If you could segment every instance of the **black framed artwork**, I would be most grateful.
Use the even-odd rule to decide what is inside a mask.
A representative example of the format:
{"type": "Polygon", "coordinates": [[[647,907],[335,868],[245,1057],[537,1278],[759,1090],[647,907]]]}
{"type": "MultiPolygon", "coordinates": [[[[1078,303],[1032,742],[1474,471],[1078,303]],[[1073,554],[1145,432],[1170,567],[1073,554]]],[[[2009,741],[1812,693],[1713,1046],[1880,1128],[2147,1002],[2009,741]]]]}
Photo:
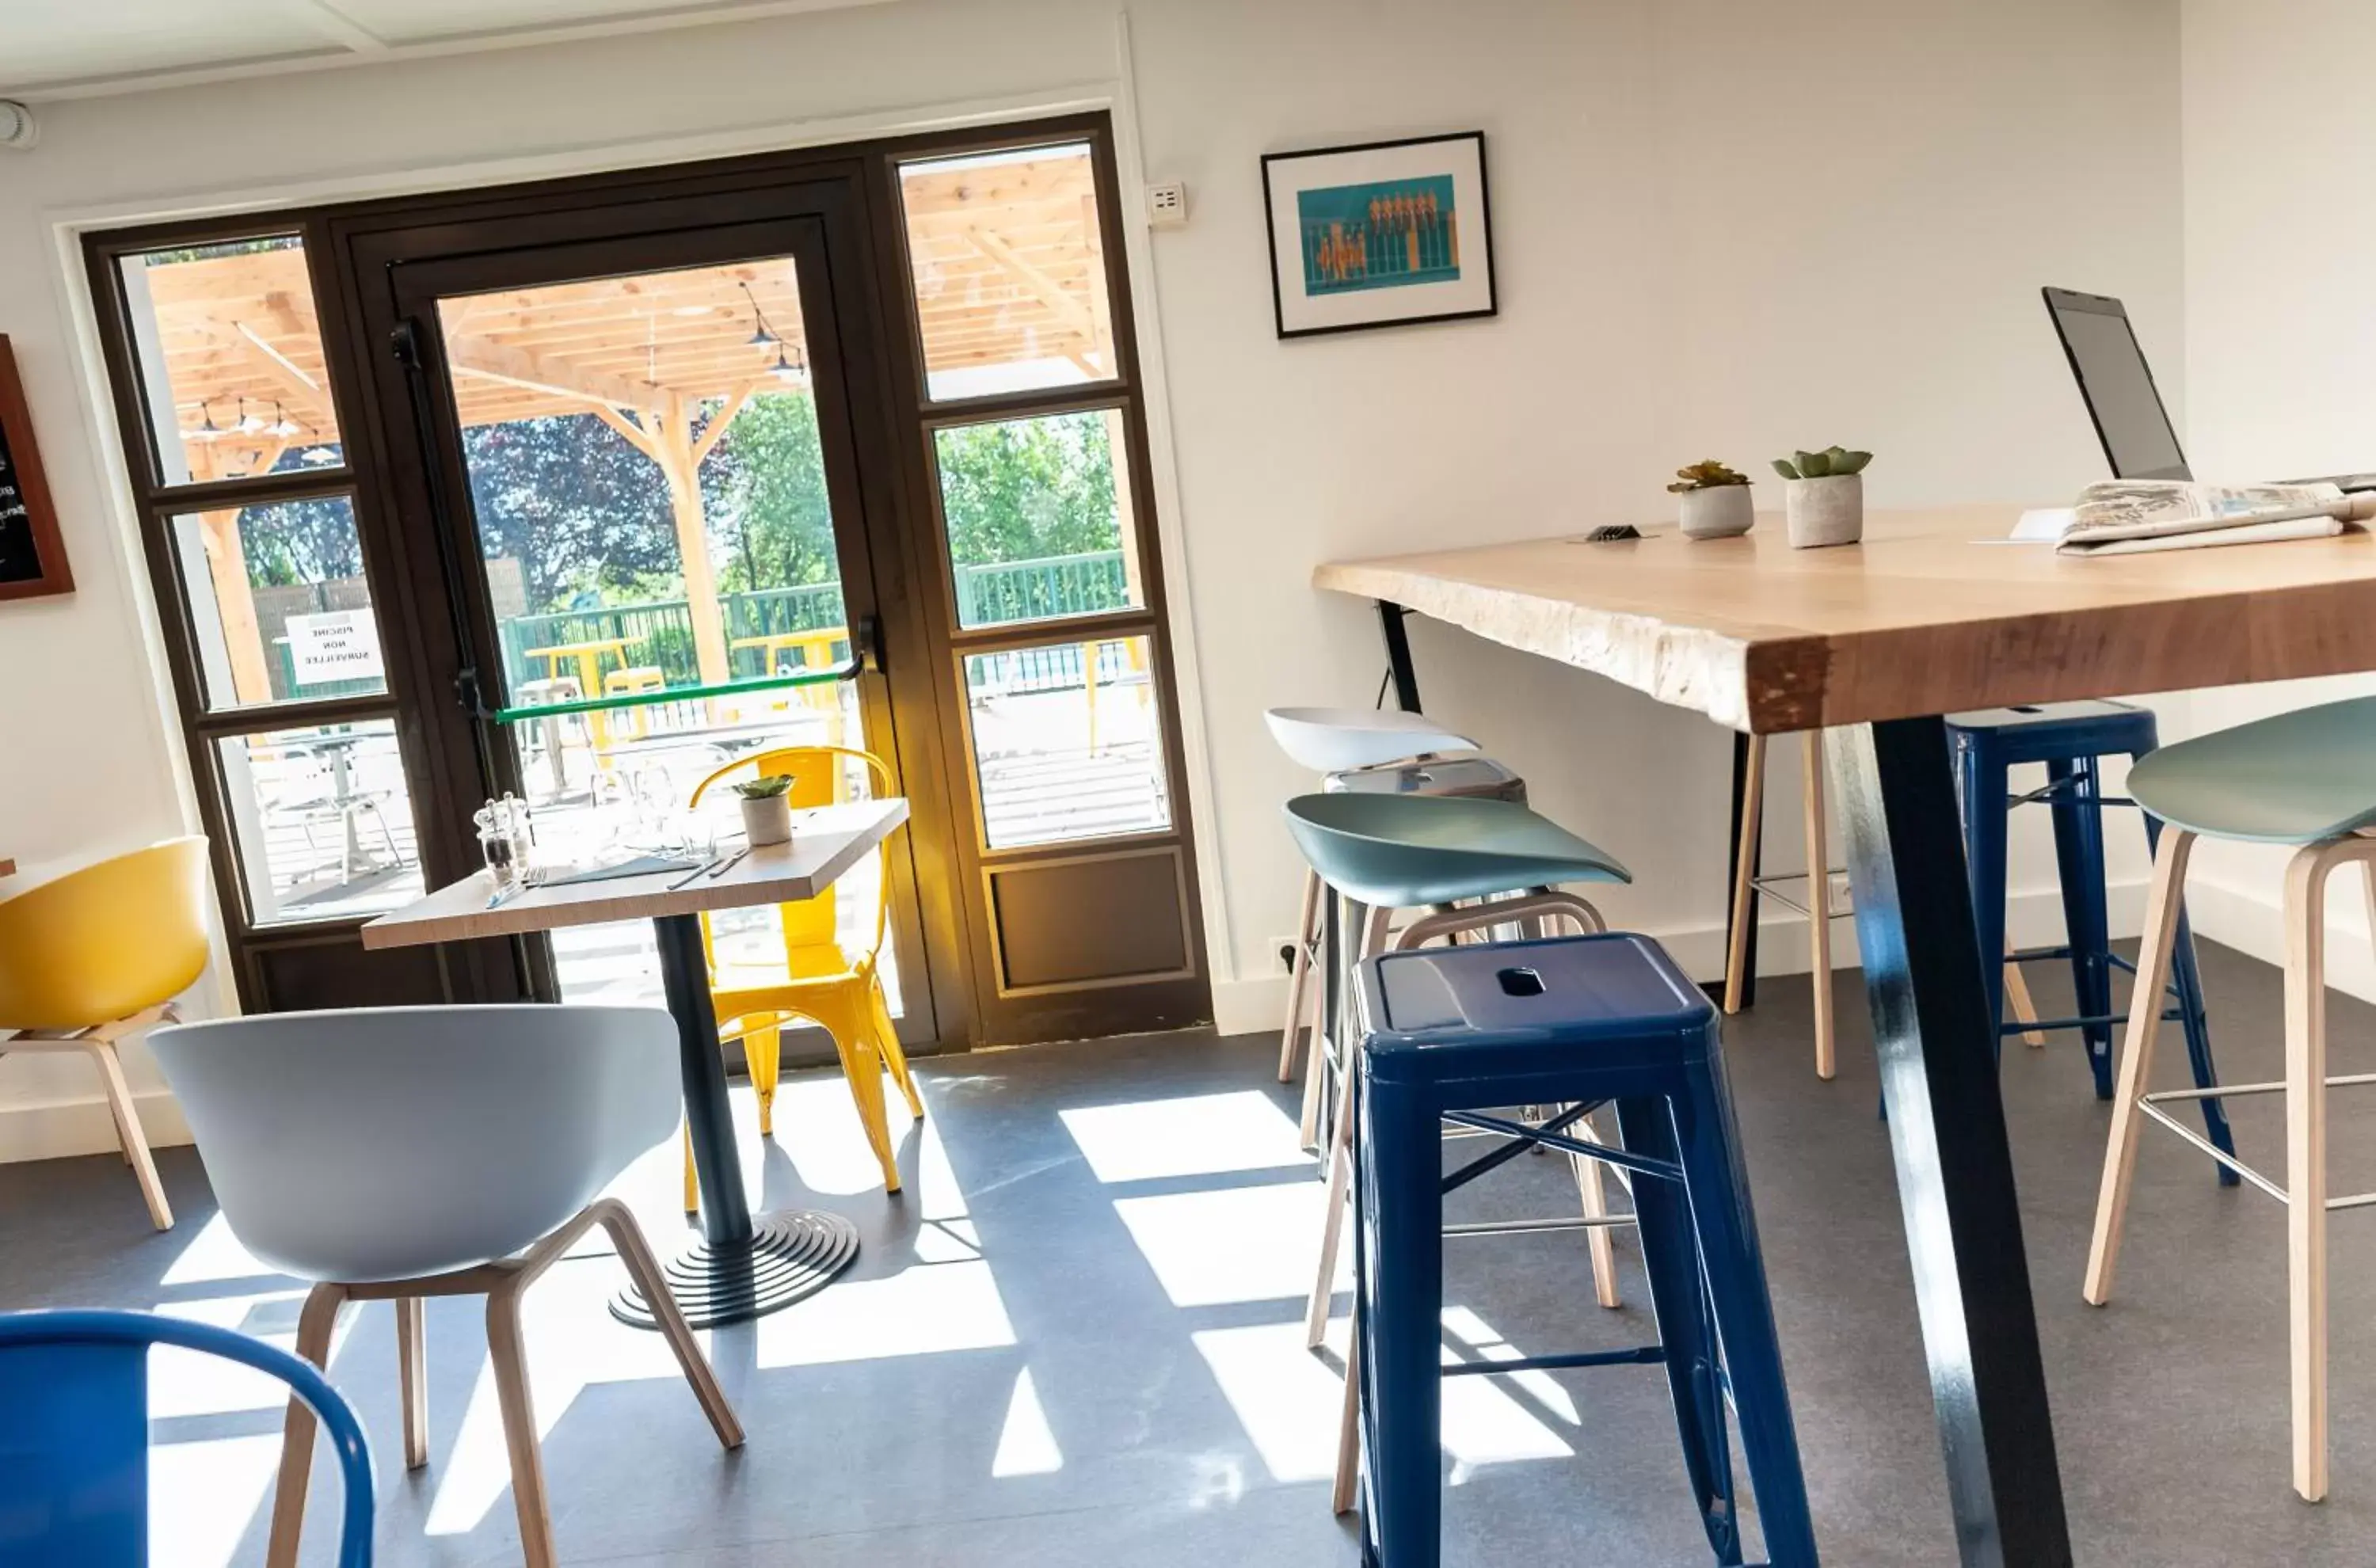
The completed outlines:
{"type": "Polygon", "coordinates": [[[34,440],[30,414],[7,337],[0,334],[0,600],[71,593],[73,582],[34,440]]]}
{"type": "Polygon", "coordinates": [[[1262,160],[1277,336],[1284,339],[1403,324],[1489,316],[1496,314],[1483,134],[1473,132],[1266,155],[1262,160]]]}

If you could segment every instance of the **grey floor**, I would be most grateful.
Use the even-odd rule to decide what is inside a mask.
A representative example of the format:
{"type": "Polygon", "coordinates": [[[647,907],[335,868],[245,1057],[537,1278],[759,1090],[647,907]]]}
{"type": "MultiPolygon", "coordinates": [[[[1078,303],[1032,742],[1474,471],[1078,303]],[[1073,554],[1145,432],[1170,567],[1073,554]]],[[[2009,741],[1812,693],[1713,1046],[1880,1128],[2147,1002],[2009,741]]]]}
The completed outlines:
{"type": "MultiPolygon", "coordinates": [[[[1336,1364],[1302,1351],[1298,1320],[1319,1190],[1291,1146],[1291,1097],[1269,1083],[1270,1040],[1176,1036],[976,1055],[922,1068],[931,1119],[906,1136],[907,1194],[876,1192],[838,1079],[788,1083],[775,1144],[744,1143],[769,1205],[831,1206],[860,1223],[866,1250],[844,1283],[787,1313],[709,1337],[750,1443],[723,1456],[652,1338],[613,1326],[600,1310],[616,1262],[597,1253],[562,1264],[533,1295],[529,1334],[562,1557],[619,1565],[1349,1564],[1358,1554],[1325,1505],[1336,1364]]],[[[2120,1299],[2099,1313],[2077,1300],[2105,1121],[2073,1043],[2008,1051],[2003,1073],[2073,1532],[2082,1563],[2368,1563],[2376,1559],[2376,1326],[2359,1307],[2376,1283],[2376,1240],[2339,1215],[2334,1253],[2334,1496],[2310,1508],[2288,1491],[2282,1213],[2260,1194],[2215,1187],[2207,1165],[2164,1134],[2145,1146],[2120,1299]]],[[[1727,1040],[1818,1528],[1829,1562],[1855,1565],[1952,1563],[1954,1553],[1858,976],[1840,975],[1841,1076],[1812,1077],[1804,980],[1772,980],[1727,1040]]],[[[1540,1561],[1656,1564],[1707,1562],[1687,1503],[1658,1372],[1632,1369],[1455,1381],[1446,1416],[1446,1562],[1478,1565],[1522,1550],[1540,1561]]],[[[214,1214],[194,1154],[162,1156],[181,1226],[151,1234],[128,1174],[111,1158],[0,1167],[0,1308],[92,1303],[166,1310],[285,1338],[297,1293],[243,1255],[214,1214]]],[[[398,1469],[390,1309],[358,1313],[332,1363],[376,1441],[385,1565],[517,1562],[517,1544],[474,1302],[430,1306],[433,1464],[417,1475],[398,1469]]],[[[158,1563],[255,1562],[279,1422],[269,1389],[176,1360],[156,1367],[158,1563]]],[[[1465,1359],[1615,1345],[1649,1337],[1637,1276],[1622,1312],[1597,1309],[1574,1236],[1455,1242],[1446,1347],[1465,1359]]],[[[2275,972],[2216,949],[2205,962],[2224,1074],[2233,1082],[2278,1075],[2275,972]]],[[[1555,1211],[1573,1195],[1554,1160],[1521,1159],[1476,1213],[1555,1211]]],[[[2336,1191],[2376,1185],[2376,1102],[2337,1102],[2336,1191]]],[[[673,1153],[659,1149],[624,1184],[656,1232],[672,1227],[673,1153]]],[[[2376,1012],[2338,997],[2333,1010],[2335,1071],[2366,1070],[2376,1012]]],[[[2282,1166],[2275,1101],[2239,1110],[2247,1157],[2282,1166]]],[[[307,1559],[327,1561],[332,1479],[319,1467],[307,1559]]],[[[2068,999],[2040,974],[2042,1006],[2068,999]]]]}

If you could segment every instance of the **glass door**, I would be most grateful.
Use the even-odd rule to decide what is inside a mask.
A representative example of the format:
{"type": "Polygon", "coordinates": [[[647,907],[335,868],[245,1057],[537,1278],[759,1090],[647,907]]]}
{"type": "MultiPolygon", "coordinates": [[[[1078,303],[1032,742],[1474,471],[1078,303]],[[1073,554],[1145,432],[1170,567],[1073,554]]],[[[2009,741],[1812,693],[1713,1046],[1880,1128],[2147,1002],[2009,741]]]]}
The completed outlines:
{"type": "MultiPolygon", "coordinates": [[[[793,219],[501,250],[404,267],[393,274],[394,342],[424,442],[422,481],[446,554],[469,704],[491,780],[529,802],[541,864],[594,871],[644,855],[700,859],[734,847],[740,821],[732,785],[779,768],[782,752],[827,749],[805,805],[872,794],[871,754],[897,777],[869,556],[852,479],[855,462],[819,225],[793,219]]],[[[874,951],[904,1036],[934,1038],[928,990],[901,980],[921,971],[907,836],[809,907],[724,911],[710,921],[719,983],[770,984],[874,951]]],[[[552,993],[575,1002],[659,1002],[658,968],[647,922],[554,932],[541,958],[552,993]]],[[[785,1039],[795,1059],[831,1052],[816,1034],[785,1039]]]]}

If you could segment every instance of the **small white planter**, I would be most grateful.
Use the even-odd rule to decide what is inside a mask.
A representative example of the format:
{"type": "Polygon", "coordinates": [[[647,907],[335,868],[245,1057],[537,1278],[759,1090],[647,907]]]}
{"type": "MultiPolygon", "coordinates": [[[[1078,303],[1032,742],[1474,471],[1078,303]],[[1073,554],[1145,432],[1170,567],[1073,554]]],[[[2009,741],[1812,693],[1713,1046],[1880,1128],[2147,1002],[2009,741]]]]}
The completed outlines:
{"type": "Polygon", "coordinates": [[[1789,543],[1795,548],[1812,548],[1854,543],[1860,540],[1862,521],[1861,474],[1847,474],[1790,481],[1786,482],[1786,518],[1789,543]]]}
{"type": "Polygon", "coordinates": [[[1709,540],[1737,536],[1748,532],[1755,521],[1751,486],[1742,482],[1681,492],[1680,517],[1681,531],[1693,540],[1709,540]]]}
{"type": "Polygon", "coordinates": [[[742,798],[739,802],[748,844],[754,848],[788,843],[792,836],[789,797],[782,795],[763,798],[742,798]]]}

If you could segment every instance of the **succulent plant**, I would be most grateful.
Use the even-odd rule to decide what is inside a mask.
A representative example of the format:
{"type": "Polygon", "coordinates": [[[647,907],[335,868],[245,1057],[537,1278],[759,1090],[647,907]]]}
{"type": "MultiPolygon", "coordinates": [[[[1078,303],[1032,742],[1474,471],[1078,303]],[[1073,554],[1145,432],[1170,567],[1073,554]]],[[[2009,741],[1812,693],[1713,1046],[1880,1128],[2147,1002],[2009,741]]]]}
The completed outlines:
{"type": "Polygon", "coordinates": [[[1707,489],[1750,484],[1748,477],[1731,469],[1721,461],[1709,459],[1677,469],[1677,482],[1669,483],[1666,488],[1670,493],[1681,493],[1707,489]]]}
{"type": "Polygon", "coordinates": [[[790,775],[769,775],[731,786],[737,794],[745,799],[757,800],[779,797],[788,793],[793,782],[790,775]]]}
{"type": "Polygon", "coordinates": [[[1847,476],[1860,472],[1871,459],[1871,452],[1852,451],[1835,445],[1820,452],[1796,451],[1791,459],[1774,459],[1773,466],[1782,477],[1791,480],[1847,476]]]}

